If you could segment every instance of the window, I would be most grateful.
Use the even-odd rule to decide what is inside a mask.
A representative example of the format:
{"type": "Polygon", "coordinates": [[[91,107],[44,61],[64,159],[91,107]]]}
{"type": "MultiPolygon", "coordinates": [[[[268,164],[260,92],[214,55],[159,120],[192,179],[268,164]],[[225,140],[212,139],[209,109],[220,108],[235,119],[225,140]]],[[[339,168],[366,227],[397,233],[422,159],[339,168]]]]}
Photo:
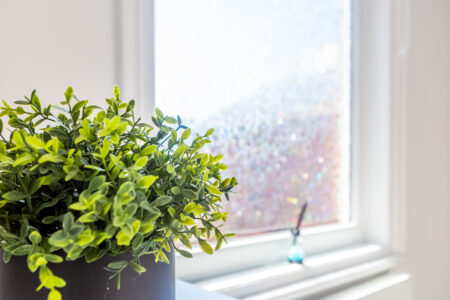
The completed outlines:
{"type": "Polygon", "coordinates": [[[168,114],[181,113],[188,125],[198,132],[203,132],[213,126],[216,130],[212,145],[208,151],[224,153],[229,173],[238,178],[240,187],[226,206],[230,218],[225,228],[242,236],[284,230],[292,226],[304,201],[309,203],[304,225],[311,226],[351,222],[350,182],[351,166],[351,103],[350,99],[351,69],[351,29],[349,0],[306,0],[300,1],[250,0],[215,1],[207,0],[186,1],[180,0],[157,0],[155,4],[155,104],[168,114]]]}
{"type": "Polygon", "coordinates": [[[117,81],[127,96],[135,97],[139,116],[147,120],[155,103],[169,113],[180,113],[196,131],[206,130],[205,126],[217,128],[215,142],[230,150],[228,143],[239,143],[239,152],[226,153],[231,163],[239,156],[252,159],[253,165],[234,166],[244,192],[258,191],[258,198],[253,198],[243,193],[234,195],[229,205],[247,205],[246,215],[239,217],[240,207],[227,207],[240,221],[230,220],[228,229],[238,231],[240,237],[233,239],[211,257],[194,248],[194,259],[176,258],[177,278],[197,282],[210,278],[220,283],[226,273],[239,282],[236,273],[242,271],[253,279],[255,268],[286,263],[286,253],[292,239],[288,228],[296,215],[294,206],[277,205],[270,212],[265,206],[279,202],[287,205],[305,198],[312,202],[315,194],[317,202],[336,208],[334,215],[316,214],[318,206],[310,208],[309,227],[302,232],[307,260],[323,253],[333,258],[337,249],[361,248],[381,250],[344,262],[300,270],[292,277],[288,271],[283,278],[257,279],[248,289],[242,281],[234,287],[237,296],[286,283],[284,279],[299,280],[325,274],[378,257],[405,252],[406,159],[405,125],[408,45],[408,1],[292,0],[269,1],[265,0],[157,0],[136,2],[116,2],[115,12],[119,18],[117,33],[118,52],[117,81]],[[283,151],[307,146],[299,142],[301,138],[316,142],[313,148],[322,150],[321,156],[300,163],[299,156],[285,156],[286,162],[278,173],[290,179],[294,167],[301,166],[297,197],[276,199],[278,192],[290,191],[289,180],[285,190],[274,184],[271,195],[254,182],[270,185],[280,178],[271,174],[255,171],[262,163],[276,165],[273,159],[262,161],[274,153],[263,146],[280,149],[279,140],[285,141],[283,151]],[[326,171],[334,171],[335,182],[328,184],[330,173],[314,176],[314,166],[330,163],[329,153],[336,153],[335,164],[326,171]],[[316,187],[310,190],[301,189],[304,172],[308,180],[316,180],[335,188],[323,193],[316,187]],[[242,182],[248,177],[243,172],[253,172],[267,181],[242,182]],[[319,137],[328,133],[339,138],[327,140],[326,147],[319,137]],[[334,113],[336,120],[326,123],[327,112],[334,113]],[[311,66],[316,62],[321,68],[307,68],[299,62],[311,66]],[[280,130],[287,130],[287,136],[274,134],[280,130]],[[320,111],[315,107],[321,100],[323,104],[320,111]],[[315,135],[303,137],[301,131],[315,135]],[[244,140],[242,132],[252,137],[244,140]],[[291,126],[296,122],[307,127],[291,126]],[[251,209],[260,206],[260,213],[251,209]],[[295,43],[300,39],[308,43],[295,43]]]}
{"type": "Polygon", "coordinates": [[[309,1],[210,1],[206,0],[194,1],[169,0],[155,2],[155,26],[156,104],[168,114],[182,112],[184,118],[195,131],[206,131],[210,126],[217,129],[210,152],[224,152],[230,172],[240,180],[238,190],[226,207],[229,213],[227,229],[242,235],[273,231],[288,228],[295,222],[302,202],[306,200],[310,204],[305,219],[306,226],[348,222],[350,217],[350,69],[350,19],[348,0],[309,1]]]}

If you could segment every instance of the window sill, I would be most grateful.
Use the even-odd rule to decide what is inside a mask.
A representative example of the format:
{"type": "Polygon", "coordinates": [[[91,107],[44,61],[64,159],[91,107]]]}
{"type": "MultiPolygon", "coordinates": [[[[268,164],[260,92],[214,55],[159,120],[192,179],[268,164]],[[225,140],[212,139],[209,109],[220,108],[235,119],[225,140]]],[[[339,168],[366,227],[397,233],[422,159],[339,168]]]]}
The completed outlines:
{"type": "Polygon", "coordinates": [[[193,300],[191,299],[199,300],[212,300],[210,299],[219,300],[236,300],[235,298],[224,295],[218,293],[210,292],[204,290],[197,286],[188,283],[181,280],[176,280],[176,300],[193,300]]]}
{"type": "MultiPolygon", "coordinates": [[[[190,282],[198,282],[212,278],[221,278],[226,274],[239,274],[248,270],[256,270],[263,266],[269,266],[278,264],[286,260],[287,250],[292,242],[292,235],[288,230],[280,232],[249,237],[232,239],[228,244],[224,244],[218,252],[211,256],[204,253],[199,248],[195,248],[190,251],[195,255],[192,259],[185,258],[176,254],[176,268],[177,278],[190,282]]],[[[330,250],[337,249],[345,249],[354,245],[360,245],[363,239],[360,226],[351,223],[349,224],[339,224],[306,228],[302,232],[303,243],[305,252],[309,258],[315,257],[315,254],[322,253],[329,253],[330,250]]]]}
{"type": "Polygon", "coordinates": [[[217,292],[240,298],[251,299],[286,299],[302,297],[324,292],[328,290],[376,275],[389,270],[396,264],[396,258],[383,248],[377,245],[365,245],[359,246],[307,257],[303,265],[284,263],[279,263],[202,281],[195,282],[199,286],[208,291],[217,292]]]}

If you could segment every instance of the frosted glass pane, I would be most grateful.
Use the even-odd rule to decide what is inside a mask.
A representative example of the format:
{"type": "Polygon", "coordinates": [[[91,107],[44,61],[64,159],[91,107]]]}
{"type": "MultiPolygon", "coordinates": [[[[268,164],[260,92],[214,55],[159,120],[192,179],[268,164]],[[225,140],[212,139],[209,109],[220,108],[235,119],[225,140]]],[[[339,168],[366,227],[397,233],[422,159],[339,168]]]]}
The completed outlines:
{"type": "Polygon", "coordinates": [[[351,63],[350,9],[348,0],[298,0],[294,1],[244,0],[157,0],[155,5],[156,96],[156,104],[167,114],[179,114],[194,131],[202,132],[211,127],[217,129],[208,151],[224,154],[229,168],[227,172],[238,178],[239,187],[225,208],[230,212],[227,228],[242,235],[283,229],[291,226],[297,217],[300,206],[305,201],[310,201],[304,224],[308,226],[349,221],[350,153],[350,99],[349,95],[351,63]]]}

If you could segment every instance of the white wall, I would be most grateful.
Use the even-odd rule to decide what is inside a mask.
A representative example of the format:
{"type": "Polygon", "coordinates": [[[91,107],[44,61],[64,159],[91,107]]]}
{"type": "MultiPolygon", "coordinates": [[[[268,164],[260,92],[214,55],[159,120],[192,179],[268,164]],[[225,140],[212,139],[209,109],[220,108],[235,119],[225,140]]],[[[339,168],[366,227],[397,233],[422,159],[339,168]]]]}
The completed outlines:
{"type": "Polygon", "coordinates": [[[408,121],[408,214],[407,223],[408,229],[408,256],[405,267],[412,273],[414,299],[450,299],[450,0],[411,0],[411,47],[409,61],[409,96],[407,117],[408,121]]]}
{"type": "Polygon", "coordinates": [[[115,66],[114,13],[112,0],[79,0],[75,1],[61,0],[1,0],[0,5],[0,99],[11,101],[16,100],[30,94],[35,87],[43,103],[55,103],[63,99],[65,90],[69,85],[73,86],[76,95],[103,104],[104,98],[112,95],[112,88],[115,83],[115,66]]]}

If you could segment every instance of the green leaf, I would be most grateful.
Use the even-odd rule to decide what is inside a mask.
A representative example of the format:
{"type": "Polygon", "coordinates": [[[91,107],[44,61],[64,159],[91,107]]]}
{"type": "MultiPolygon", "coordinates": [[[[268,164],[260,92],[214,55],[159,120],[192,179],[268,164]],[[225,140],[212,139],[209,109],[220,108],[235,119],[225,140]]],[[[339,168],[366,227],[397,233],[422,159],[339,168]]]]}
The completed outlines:
{"type": "Polygon", "coordinates": [[[142,168],[143,167],[147,164],[148,160],[148,157],[146,156],[142,157],[141,157],[137,160],[136,161],[134,165],[136,167],[142,168]]]}
{"type": "Polygon", "coordinates": [[[28,231],[29,227],[28,222],[23,222],[20,227],[19,239],[24,240],[28,233],[28,231]]]}
{"type": "Polygon", "coordinates": [[[144,234],[147,234],[153,231],[155,226],[154,225],[152,221],[148,221],[141,224],[140,232],[144,234]]]}
{"type": "Polygon", "coordinates": [[[152,205],[157,207],[166,205],[167,204],[172,200],[172,196],[165,195],[157,198],[152,202],[151,203],[152,205]]]}
{"type": "Polygon", "coordinates": [[[142,266],[134,262],[130,262],[132,263],[130,264],[134,271],[138,273],[139,275],[145,272],[146,272],[146,268],[145,268],[142,266]]]}
{"type": "Polygon", "coordinates": [[[190,226],[195,224],[195,222],[191,217],[187,216],[183,215],[185,214],[180,214],[181,223],[186,226],[190,226]]]}
{"type": "Polygon", "coordinates": [[[31,272],[35,272],[40,266],[42,266],[46,265],[48,261],[45,258],[41,253],[33,253],[35,254],[31,254],[28,256],[27,263],[28,267],[31,272]]]}
{"type": "Polygon", "coordinates": [[[214,129],[212,128],[210,128],[210,130],[209,128],[205,134],[206,138],[207,137],[213,134],[214,133],[214,129]]]}
{"type": "Polygon", "coordinates": [[[159,120],[160,119],[164,119],[164,115],[160,109],[156,107],[155,109],[155,113],[159,120]]]}
{"type": "Polygon", "coordinates": [[[110,136],[112,144],[113,143],[114,144],[118,144],[120,140],[120,136],[116,133],[112,133],[110,136]]]}
{"type": "Polygon", "coordinates": [[[141,234],[137,234],[133,239],[132,244],[132,248],[133,250],[137,250],[142,244],[143,240],[143,235],[141,234]]]}
{"type": "Polygon", "coordinates": [[[95,170],[98,171],[105,172],[105,170],[104,169],[94,165],[85,165],[82,167],[89,169],[95,170]]]}
{"type": "Polygon", "coordinates": [[[133,223],[132,225],[131,223],[131,228],[132,228],[134,233],[138,232],[140,227],[141,227],[141,221],[137,220],[136,219],[133,223]]]}
{"type": "Polygon", "coordinates": [[[216,244],[215,248],[213,249],[216,251],[217,251],[221,248],[223,240],[223,238],[218,238],[216,244]]]}
{"type": "Polygon", "coordinates": [[[110,155],[109,157],[114,164],[118,169],[122,169],[123,168],[123,164],[115,155],[111,154],[110,155]]]}
{"type": "Polygon", "coordinates": [[[176,175],[176,167],[172,165],[167,165],[167,169],[168,173],[170,173],[174,175],[176,175]]]}
{"type": "Polygon", "coordinates": [[[96,118],[98,122],[103,122],[106,116],[106,115],[105,111],[101,110],[103,111],[99,111],[97,114],[96,118]]]}
{"type": "Polygon", "coordinates": [[[212,194],[216,196],[221,196],[222,194],[218,188],[212,185],[206,185],[207,190],[212,194]]]}
{"type": "Polygon", "coordinates": [[[83,251],[83,247],[77,244],[72,244],[69,251],[67,253],[66,260],[74,260],[78,259],[83,251]]]}
{"type": "Polygon", "coordinates": [[[198,199],[198,194],[195,192],[189,189],[183,189],[182,192],[183,196],[184,196],[189,199],[194,200],[198,199]]]}
{"type": "Polygon", "coordinates": [[[0,155],[0,162],[2,162],[6,163],[10,165],[13,165],[15,161],[11,158],[5,155],[0,155]]]}
{"type": "Polygon", "coordinates": [[[140,203],[140,207],[151,213],[152,216],[156,216],[155,215],[159,216],[162,213],[155,207],[151,206],[151,204],[149,202],[145,201],[140,203]]]}
{"type": "Polygon", "coordinates": [[[169,117],[165,117],[167,118],[165,119],[168,124],[177,124],[177,119],[167,116],[169,117]]]}
{"type": "Polygon", "coordinates": [[[62,295],[61,294],[58,290],[54,289],[50,290],[48,297],[48,300],[60,300],[62,299],[62,295]]]}
{"type": "Polygon", "coordinates": [[[189,214],[194,211],[194,210],[196,206],[197,205],[193,202],[188,203],[185,207],[184,206],[183,213],[188,214],[189,214]]]}
{"type": "Polygon", "coordinates": [[[86,100],[84,101],[80,101],[75,104],[72,108],[73,113],[74,112],[76,112],[80,111],[81,108],[87,105],[88,101],[86,100]]]}
{"type": "Polygon", "coordinates": [[[120,116],[116,115],[118,116],[113,117],[109,123],[106,127],[108,130],[113,131],[118,127],[121,121],[121,120],[120,116]]]}
{"type": "Polygon", "coordinates": [[[113,91],[114,95],[117,101],[118,100],[120,99],[120,89],[116,86],[114,86],[113,91]]]}
{"type": "Polygon", "coordinates": [[[134,190],[134,184],[130,182],[124,182],[120,187],[117,193],[117,198],[120,200],[121,204],[125,204],[131,201],[135,198],[136,194],[134,190]]]}
{"type": "Polygon", "coordinates": [[[171,188],[171,192],[175,195],[179,195],[181,193],[181,189],[177,186],[171,188]]]}
{"type": "Polygon", "coordinates": [[[128,204],[125,209],[125,214],[131,217],[132,216],[136,213],[138,206],[137,204],[133,203],[129,204],[128,204]]]}
{"type": "MultiPolygon", "coordinates": [[[[54,177],[51,175],[45,175],[47,176],[43,176],[39,177],[36,181],[36,185],[37,183],[38,188],[44,185],[50,185],[53,181],[54,177]]],[[[35,192],[34,190],[33,192],[35,192]]]]}
{"type": "Polygon", "coordinates": [[[141,152],[142,155],[149,155],[156,151],[157,147],[156,145],[149,145],[145,147],[141,152]]]}
{"type": "Polygon", "coordinates": [[[189,239],[187,238],[180,237],[180,241],[181,241],[183,245],[190,249],[192,249],[192,245],[189,239]]]}
{"type": "Polygon", "coordinates": [[[93,242],[94,245],[100,245],[107,237],[108,239],[108,234],[105,232],[96,232],[94,241],[93,242]]]}
{"type": "Polygon", "coordinates": [[[116,131],[116,133],[120,135],[121,134],[122,134],[126,131],[128,124],[127,122],[121,122],[117,128],[116,131]]]}
{"type": "Polygon", "coordinates": [[[107,268],[114,270],[120,270],[126,267],[129,263],[128,261],[114,261],[116,262],[109,263],[107,266],[107,268]]]}
{"type": "Polygon", "coordinates": [[[104,129],[100,129],[97,134],[98,134],[99,137],[105,137],[109,135],[110,133],[108,130],[104,129]]]}
{"type": "Polygon", "coordinates": [[[135,100],[130,100],[127,106],[127,111],[129,111],[133,110],[133,109],[135,106],[135,100]]]}
{"type": "Polygon", "coordinates": [[[139,180],[138,186],[141,188],[146,189],[148,189],[158,178],[158,176],[148,175],[139,180]]]}
{"type": "Polygon", "coordinates": [[[9,201],[15,201],[24,200],[27,195],[25,193],[18,191],[11,191],[4,194],[3,193],[3,198],[9,201]]]}
{"type": "MultiPolygon", "coordinates": [[[[7,152],[6,146],[4,142],[2,141],[0,141],[0,154],[5,155],[7,152]]],[[[1,134],[1,130],[0,132],[1,134]]]]}
{"type": "Polygon", "coordinates": [[[88,189],[91,191],[97,190],[100,186],[104,184],[106,180],[106,176],[102,175],[94,177],[91,181],[90,181],[88,189]]]}
{"type": "Polygon", "coordinates": [[[194,256],[191,253],[185,250],[179,249],[180,248],[175,248],[177,252],[181,254],[183,256],[188,258],[192,258],[194,256]]]}
{"type": "Polygon", "coordinates": [[[65,214],[63,220],[63,227],[65,231],[68,231],[73,227],[74,223],[74,217],[72,213],[69,212],[65,214]]]}
{"type": "Polygon", "coordinates": [[[31,241],[33,245],[36,245],[40,243],[42,239],[42,238],[41,234],[37,231],[32,231],[29,235],[28,237],[30,241],[31,241]]]}
{"type": "Polygon", "coordinates": [[[56,221],[57,219],[56,217],[52,216],[47,216],[43,218],[42,221],[45,224],[50,224],[56,221]]]}
{"type": "Polygon", "coordinates": [[[183,145],[184,146],[179,146],[175,151],[173,155],[174,159],[177,159],[183,155],[185,151],[186,147],[183,145]]]}
{"type": "Polygon", "coordinates": [[[45,257],[49,262],[56,263],[60,263],[64,260],[59,256],[54,254],[46,254],[45,257]]]}
{"type": "Polygon", "coordinates": [[[67,166],[63,166],[63,169],[66,174],[65,180],[68,181],[77,176],[80,170],[76,166],[72,165],[73,166],[69,166],[65,165],[67,166]]]}
{"type": "Polygon", "coordinates": [[[66,101],[69,102],[70,102],[71,98],[72,100],[73,94],[73,88],[69,86],[66,90],[64,94],[65,96],[66,101]]]}
{"type": "Polygon", "coordinates": [[[61,278],[56,276],[53,276],[52,279],[52,284],[56,287],[62,287],[66,286],[66,282],[61,278]]]}
{"type": "Polygon", "coordinates": [[[175,212],[175,209],[173,207],[169,207],[167,210],[169,214],[172,218],[174,218],[176,210],[175,212]]]}
{"type": "Polygon", "coordinates": [[[72,204],[68,207],[73,210],[82,211],[88,208],[87,207],[85,204],[84,204],[80,202],[76,202],[72,204]]]}
{"type": "Polygon", "coordinates": [[[170,262],[163,250],[158,250],[156,254],[156,259],[157,263],[159,261],[165,262],[165,263],[169,264],[170,262]]]}
{"type": "Polygon", "coordinates": [[[97,260],[103,256],[105,252],[97,248],[89,247],[85,254],[85,259],[87,263],[90,263],[97,260]]]}
{"type": "Polygon", "coordinates": [[[124,227],[121,231],[118,232],[116,236],[117,242],[118,245],[129,246],[131,241],[133,237],[133,233],[132,230],[128,229],[126,228],[128,227],[124,227]]]}
{"type": "Polygon", "coordinates": [[[191,130],[190,128],[186,128],[188,129],[184,130],[181,136],[181,139],[184,140],[188,138],[189,138],[189,137],[191,134],[191,130]]]}
{"type": "Polygon", "coordinates": [[[41,282],[41,285],[35,290],[38,291],[43,287],[50,288],[48,289],[53,289],[54,287],[51,283],[51,279],[53,275],[51,271],[44,265],[43,264],[40,268],[39,273],[39,278],[41,282]]]}
{"type": "Polygon", "coordinates": [[[4,250],[5,251],[1,251],[3,252],[2,258],[4,263],[8,263],[10,260],[12,256],[13,255],[9,252],[4,250]]]}
{"type": "Polygon", "coordinates": [[[213,250],[210,244],[204,240],[202,239],[198,239],[199,244],[201,249],[206,253],[211,255],[213,254],[213,250]]]}
{"type": "Polygon", "coordinates": [[[20,157],[17,158],[13,164],[14,167],[28,164],[34,161],[34,157],[31,155],[27,153],[23,153],[20,157]]]}
{"type": "Polygon", "coordinates": [[[228,234],[223,234],[223,237],[226,238],[231,238],[236,236],[236,234],[234,233],[226,233],[228,234]]]}
{"type": "Polygon", "coordinates": [[[18,247],[11,251],[11,254],[17,256],[21,256],[28,255],[31,251],[33,248],[33,246],[28,244],[26,244],[18,247]]]}
{"type": "Polygon", "coordinates": [[[78,218],[78,221],[82,223],[88,223],[95,222],[98,218],[95,211],[94,211],[84,214],[78,218]]]}
{"type": "Polygon", "coordinates": [[[31,100],[32,104],[34,104],[36,108],[40,111],[41,109],[41,104],[39,98],[36,94],[34,94],[31,100]]]}
{"type": "Polygon", "coordinates": [[[66,159],[64,156],[56,154],[45,154],[40,157],[38,162],[41,164],[47,162],[60,163],[65,161],[66,159]]]}
{"type": "Polygon", "coordinates": [[[87,229],[80,234],[77,239],[77,244],[82,247],[87,245],[92,242],[95,238],[95,237],[90,229],[87,229]]]}
{"type": "Polygon", "coordinates": [[[36,149],[43,149],[45,148],[45,144],[39,137],[35,136],[27,136],[26,138],[26,142],[31,146],[36,149]]]}
{"type": "Polygon", "coordinates": [[[60,230],[59,230],[54,233],[53,233],[49,239],[50,246],[51,245],[57,247],[62,248],[66,247],[69,243],[69,237],[64,231],[60,230]]]}
{"type": "Polygon", "coordinates": [[[84,227],[83,225],[79,224],[74,224],[70,230],[68,232],[69,235],[72,236],[76,236],[78,235],[83,231],[84,227]]]}

